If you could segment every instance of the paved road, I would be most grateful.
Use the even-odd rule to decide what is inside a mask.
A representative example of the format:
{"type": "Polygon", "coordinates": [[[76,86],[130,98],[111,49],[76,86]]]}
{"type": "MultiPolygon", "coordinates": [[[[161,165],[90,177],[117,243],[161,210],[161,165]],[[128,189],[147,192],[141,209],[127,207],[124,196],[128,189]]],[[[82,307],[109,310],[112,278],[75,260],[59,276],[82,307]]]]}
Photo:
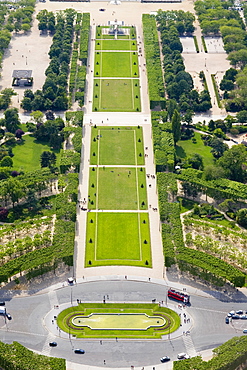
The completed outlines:
{"type": "MultiPolygon", "coordinates": [[[[6,326],[3,317],[0,317],[0,340],[10,343],[15,340],[33,350],[49,355],[65,358],[70,361],[92,366],[102,366],[105,359],[107,367],[117,368],[121,367],[158,365],[160,356],[169,355],[173,361],[179,352],[188,352],[192,355],[216,346],[236,335],[242,335],[242,330],[237,331],[230,325],[224,323],[225,314],[233,309],[246,309],[246,303],[228,302],[223,302],[202,291],[195,290],[199,295],[191,295],[192,305],[180,313],[186,312],[187,316],[191,318],[191,328],[188,326],[180,328],[179,333],[174,333],[170,341],[167,336],[162,340],[154,340],[150,341],[142,340],[103,340],[102,346],[98,340],[88,339],[84,340],[73,338],[69,339],[67,335],[59,332],[51,320],[62,308],[72,303],[76,306],[76,298],[86,302],[95,301],[101,302],[105,294],[109,296],[109,302],[150,302],[155,298],[166,303],[166,296],[167,286],[161,281],[157,283],[120,280],[112,281],[104,281],[100,280],[81,283],[71,287],[65,286],[55,290],[49,289],[45,293],[27,297],[16,296],[11,298],[9,292],[0,292],[1,298],[9,299],[6,304],[7,310],[13,317],[13,321],[8,321],[6,326]],[[75,355],[72,349],[77,347],[82,348],[87,352],[83,356],[75,355]],[[50,348],[47,343],[53,340],[57,341],[58,347],[50,348]],[[190,335],[184,336],[182,331],[190,329],[190,335]],[[53,309],[58,304],[60,309],[53,309]]],[[[169,306],[177,309],[177,304],[168,301],[169,306]]]]}

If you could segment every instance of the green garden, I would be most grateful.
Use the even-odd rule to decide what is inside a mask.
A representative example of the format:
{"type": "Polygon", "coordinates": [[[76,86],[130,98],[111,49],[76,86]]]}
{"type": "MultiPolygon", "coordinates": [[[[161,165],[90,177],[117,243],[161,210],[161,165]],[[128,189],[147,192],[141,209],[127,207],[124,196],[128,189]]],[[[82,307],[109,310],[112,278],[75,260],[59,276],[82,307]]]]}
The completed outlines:
{"type": "Polygon", "coordinates": [[[91,152],[90,165],[109,165],[113,166],[124,165],[130,166],[135,165],[144,165],[144,160],[143,139],[142,128],[138,127],[105,127],[101,126],[101,127],[92,128],[91,141],[91,152]]]}
{"type": "Polygon", "coordinates": [[[89,212],[87,220],[86,249],[85,260],[86,267],[112,265],[128,265],[135,266],[152,267],[150,240],[149,222],[148,213],[135,213],[127,212],[123,213],[119,212],[89,212]]]}
{"type": "Polygon", "coordinates": [[[95,111],[124,112],[136,112],[141,111],[140,94],[140,87],[138,79],[131,79],[127,78],[121,79],[105,79],[94,79],[94,86],[93,109],[95,111]]]}
{"type": "Polygon", "coordinates": [[[91,211],[88,215],[87,222],[85,267],[108,265],[127,265],[147,267],[152,267],[149,222],[147,207],[146,174],[144,164],[143,136],[141,127],[123,127],[119,128],[98,126],[100,127],[92,127],[88,206],[91,211]]]}
{"type": "Polygon", "coordinates": [[[146,180],[145,171],[141,168],[117,167],[106,167],[104,166],[100,168],[93,167],[90,172],[89,189],[89,209],[122,210],[143,210],[147,209],[146,180]]]}
{"type": "Polygon", "coordinates": [[[61,312],[57,318],[57,324],[62,330],[78,338],[145,338],[154,339],[161,338],[163,335],[172,333],[180,327],[180,319],[177,313],[167,308],[161,307],[156,304],[148,304],[102,303],[82,303],[75,307],[71,307],[61,312]],[[85,326],[79,326],[79,321],[85,320],[93,314],[97,319],[92,328],[85,326]],[[151,319],[149,323],[143,321],[149,321],[148,316],[151,319]],[[147,319],[143,320],[144,316],[147,319]]]}
{"type": "Polygon", "coordinates": [[[118,111],[137,112],[141,111],[139,76],[139,68],[136,35],[135,27],[122,27],[123,34],[118,34],[116,39],[113,34],[109,34],[109,27],[97,27],[96,32],[95,51],[94,73],[93,111],[118,111]]]}

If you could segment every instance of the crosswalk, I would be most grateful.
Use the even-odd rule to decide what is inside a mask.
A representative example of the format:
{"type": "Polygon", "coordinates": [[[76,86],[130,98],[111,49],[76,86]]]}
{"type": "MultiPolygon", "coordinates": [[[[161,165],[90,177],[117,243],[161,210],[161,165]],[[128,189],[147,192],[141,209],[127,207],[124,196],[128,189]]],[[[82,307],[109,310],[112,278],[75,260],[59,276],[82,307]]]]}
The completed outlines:
{"type": "Polygon", "coordinates": [[[54,307],[59,305],[59,304],[57,296],[56,291],[49,291],[48,295],[51,307],[51,308],[55,308],[54,307]]]}
{"type": "Polygon", "coordinates": [[[190,335],[183,335],[183,339],[187,354],[191,357],[193,357],[197,356],[197,353],[195,349],[194,344],[190,335]]]}
{"type": "Polygon", "coordinates": [[[42,355],[49,356],[50,356],[51,348],[49,345],[49,343],[55,341],[55,336],[51,333],[49,333],[46,338],[46,340],[43,346],[42,351],[41,350],[42,355]]]}

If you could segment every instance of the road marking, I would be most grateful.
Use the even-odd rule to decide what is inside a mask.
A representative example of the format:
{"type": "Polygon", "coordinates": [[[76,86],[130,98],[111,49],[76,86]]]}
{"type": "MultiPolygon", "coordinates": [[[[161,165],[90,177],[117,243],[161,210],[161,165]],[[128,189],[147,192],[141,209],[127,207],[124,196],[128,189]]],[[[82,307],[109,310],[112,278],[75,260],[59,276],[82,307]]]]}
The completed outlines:
{"type": "Polygon", "coordinates": [[[46,338],[45,342],[41,351],[42,354],[48,356],[50,356],[51,348],[49,345],[49,343],[54,341],[55,337],[55,335],[54,335],[50,333],[49,333],[46,338]]]}
{"type": "Polygon", "coordinates": [[[59,305],[59,303],[57,297],[56,291],[50,291],[48,292],[48,296],[50,303],[52,309],[55,306],[59,305]]]}
{"type": "Polygon", "coordinates": [[[194,344],[190,335],[183,335],[183,340],[186,350],[187,354],[191,357],[193,357],[197,356],[197,353],[195,349],[194,344]]]}

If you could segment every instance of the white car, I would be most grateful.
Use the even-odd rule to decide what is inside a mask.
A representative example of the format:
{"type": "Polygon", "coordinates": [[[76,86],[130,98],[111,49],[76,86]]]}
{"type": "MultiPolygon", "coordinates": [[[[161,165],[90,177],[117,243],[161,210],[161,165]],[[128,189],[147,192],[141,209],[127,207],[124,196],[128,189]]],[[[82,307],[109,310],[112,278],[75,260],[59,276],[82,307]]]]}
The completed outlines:
{"type": "Polygon", "coordinates": [[[189,359],[190,357],[188,354],[184,353],[179,353],[177,356],[178,359],[189,359]]]}

